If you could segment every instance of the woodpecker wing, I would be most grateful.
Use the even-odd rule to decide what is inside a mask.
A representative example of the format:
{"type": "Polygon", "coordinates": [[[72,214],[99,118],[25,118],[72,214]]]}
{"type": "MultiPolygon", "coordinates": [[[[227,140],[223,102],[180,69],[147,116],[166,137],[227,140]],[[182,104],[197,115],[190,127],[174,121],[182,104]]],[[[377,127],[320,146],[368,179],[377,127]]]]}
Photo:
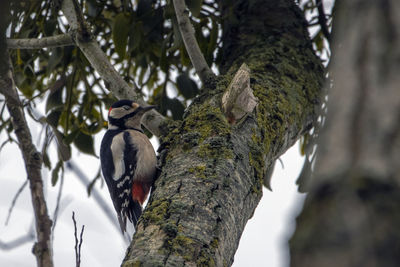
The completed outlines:
{"type": "Polygon", "coordinates": [[[128,131],[116,129],[117,130],[108,130],[103,138],[101,146],[100,156],[103,175],[107,184],[118,218],[122,232],[125,232],[126,228],[126,220],[127,218],[136,226],[138,219],[142,213],[142,209],[140,204],[132,199],[132,182],[135,174],[136,164],[137,150],[130,140],[130,135],[128,131]]]}

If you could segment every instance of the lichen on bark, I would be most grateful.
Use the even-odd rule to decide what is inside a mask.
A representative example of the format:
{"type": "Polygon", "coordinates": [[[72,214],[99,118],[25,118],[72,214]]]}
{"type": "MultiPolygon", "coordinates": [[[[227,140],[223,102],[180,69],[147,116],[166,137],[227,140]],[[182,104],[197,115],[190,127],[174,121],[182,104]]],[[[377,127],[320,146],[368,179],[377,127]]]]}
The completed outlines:
{"type": "MultiPolygon", "coordinates": [[[[169,134],[161,138],[162,153],[165,157],[161,174],[157,181],[148,205],[139,222],[137,231],[127,252],[123,266],[135,266],[139,261],[141,266],[227,266],[231,265],[242,232],[262,196],[262,179],[273,161],[288,149],[299,137],[312,126],[322,80],[322,68],[318,59],[313,53],[304,20],[297,6],[291,1],[276,1],[240,1],[231,12],[240,13],[243,19],[228,29],[224,29],[225,54],[221,68],[222,75],[218,76],[215,89],[203,88],[202,94],[196,98],[185,113],[182,122],[167,126],[169,134]],[[256,110],[237,125],[231,126],[221,110],[221,99],[233,76],[243,62],[250,66],[251,76],[250,83],[255,95],[260,101],[256,110]],[[257,31],[260,23],[264,25],[261,30],[257,31]],[[231,34],[241,38],[238,42],[231,34]],[[284,23],[281,14],[285,12],[284,23]],[[275,14],[277,5],[280,12],[275,14]],[[257,30],[248,31],[252,27],[257,30]]],[[[222,13],[228,12],[222,3],[222,13]]]]}

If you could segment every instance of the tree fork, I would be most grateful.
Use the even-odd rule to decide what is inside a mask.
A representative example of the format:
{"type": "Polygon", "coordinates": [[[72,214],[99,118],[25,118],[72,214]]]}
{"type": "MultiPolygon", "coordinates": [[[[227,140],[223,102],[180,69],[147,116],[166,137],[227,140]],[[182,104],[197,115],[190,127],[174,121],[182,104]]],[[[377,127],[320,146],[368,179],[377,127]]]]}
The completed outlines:
{"type": "MultiPolygon", "coordinates": [[[[312,50],[305,23],[300,11],[293,1],[239,1],[231,11],[240,18],[235,25],[224,26],[223,42],[225,45],[223,62],[227,62],[220,68],[223,75],[217,78],[217,89],[205,93],[196,98],[185,113],[183,122],[167,125],[169,135],[162,137],[162,148],[166,155],[161,174],[157,181],[148,205],[139,222],[137,230],[123,262],[123,266],[226,266],[231,265],[241,235],[245,225],[253,213],[262,195],[262,181],[273,161],[287,150],[304,133],[309,130],[316,116],[315,111],[319,101],[319,94],[323,78],[322,66],[312,50]],[[230,125],[221,109],[222,97],[232,78],[243,62],[250,67],[250,86],[259,101],[256,111],[250,114],[243,122],[235,126],[230,125]],[[253,40],[250,47],[247,40],[253,40]]],[[[222,6],[222,14],[229,11],[222,6]]]]}

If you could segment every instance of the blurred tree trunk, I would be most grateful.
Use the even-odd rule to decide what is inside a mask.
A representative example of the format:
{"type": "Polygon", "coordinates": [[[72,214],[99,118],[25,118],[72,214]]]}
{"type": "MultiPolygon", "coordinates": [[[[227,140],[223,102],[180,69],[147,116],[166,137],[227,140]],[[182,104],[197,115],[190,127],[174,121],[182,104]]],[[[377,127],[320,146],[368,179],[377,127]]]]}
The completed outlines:
{"type": "Polygon", "coordinates": [[[168,135],[161,138],[161,154],[165,156],[161,175],[158,179],[148,205],[138,225],[137,231],[123,261],[123,266],[231,266],[243,230],[261,198],[263,181],[272,163],[312,127],[316,114],[323,77],[323,71],[319,60],[314,54],[308,34],[305,19],[293,0],[242,0],[229,2],[220,1],[223,24],[223,58],[215,88],[204,88],[200,96],[196,98],[186,112],[181,123],[165,125],[168,135]],[[255,111],[237,124],[230,125],[220,108],[222,95],[242,63],[246,63],[251,71],[250,86],[259,102],[255,111]]]}
{"type": "Polygon", "coordinates": [[[324,130],[319,143],[314,176],[310,183],[311,190],[307,198],[302,212],[297,220],[297,228],[290,242],[291,256],[291,266],[317,267],[342,266],[400,266],[400,164],[400,30],[400,2],[396,0],[379,1],[371,0],[341,0],[337,1],[333,37],[334,44],[331,72],[333,76],[334,84],[329,94],[328,113],[324,130]]]}

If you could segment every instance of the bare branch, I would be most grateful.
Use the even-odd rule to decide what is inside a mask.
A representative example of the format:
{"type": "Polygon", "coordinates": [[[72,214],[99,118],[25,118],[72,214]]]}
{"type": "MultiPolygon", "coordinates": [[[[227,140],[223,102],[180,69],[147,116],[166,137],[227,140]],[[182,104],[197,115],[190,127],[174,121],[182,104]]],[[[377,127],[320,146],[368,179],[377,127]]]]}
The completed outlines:
{"type": "Polygon", "coordinates": [[[11,250],[15,248],[30,242],[34,240],[35,238],[33,223],[33,221],[31,225],[31,226],[27,233],[15,239],[8,242],[5,242],[0,240],[0,249],[3,250],[11,250]]]}
{"type": "Polygon", "coordinates": [[[75,214],[76,213],[72,212],[72,219],[74,224],[74,228],[75,246],[76,266],[76,267],[80,267],[81,259],[81,247],[83,240],[84,225],[82,225],[79,242],[78,243],[77,230],[77,224],[75,218],[75,214]]]}
{"type": "Polygon", "coordinates": [[[252,89],[250,87],[250,70],[244,62],[235,75],[223,96],[222,101],[222,106],[225,114],[228,119],[228,121],[232,124],[244,117],[247,114],[253,111],[257,104],[257,98],[254,97],[252,89]]]}
{"type": "MultiPolygon", "coordinates": [[[[109,207],[103,198],[98,191],[97,188],[93,187],[91,192],[91,196],[95,199],[96,202],[100,207],[106,216],[114,226],[118,232],[121,232],[120,229],[119,225],[113,210],[109,207]]],[[[90,184],[90,180],[89,179],[82,171],[77,165],[74,161],[70,160],[66,163],[67,170],[68,169],[73,172],[80,181],[86,187],[90,184]]]]}
{"type": "Polygon", "coordinates": [[[318,11],[318,22],[321,28],[321,30],[324,35],[328,41],[329,43],[331,40],[331,38],[327,23],[326,17],[322,0],[316,0],[317,7],[318,11]]]}
{"type": "MultiPolygon", "coordinates": [[[[122,78],[111,64],[105,54],[101,49],[96,41],[91,37],[86,28],[82,29],[86,25],[83,23],[79,23],[78,17],[83,17],[80,9],[75,7],[73,0],[64,0],[62,6],[62,10],[73,30],[77,30],[77,34],[75,38],[76,45],[79,47],[95,70],[97,71],[104,81],[106,86],[117,98],[124,99],[132,99],[142,105],[148,105],[141,97],[138,93],[138,88],[135,84],[129,85],[122,78]],[[75,14],[78,10],[79,15],[75,14]]],[[[161,135],[159,127],[162,122],[165,121],[165,117],[156,111],[152,110],[145,114],[142,122],[147,129],[157,136],[161,135]]]]}
{"type": "Polygon", "coordinates": [[[180,31],[183,40],[188,54],[195,69],[199,77],[203,84],[209,84],[214,82],[215,74],[211,70],[208,65],[205,59],[203,54],[200,49],[194,34],[194,29],[189,19],[188,14],[184,0],[173,0],[176,15],[180,31]]]}
{"type": "MultiPolygon", "coordinates": [[[[28,177],[36,225],[37,241],[32,251],[35,255],[37,260],[37,265],[40,267],[44,266],[49,267],[53,266],[51,239],[51,221],[48,215],[48,211],[43,189],[43,182],[41,174],[42,159],[42,155],[38,152],[33,144],[31,134],[27,124],[19,97],[17,93],[12,75],[12,69],[7,49],[2,49],[0,54],[4,64],[0,68],[0,91],[4,94],[9,113],[12,118],[12,122],[15,134],[18,140],[18,144],[23,156],[28,177]]],[[[0,47],[6,48],[4,38],[4,43],[0,47]]]]}
{"type": "MultiPolygon", "coordinates": [[[[56,206],[55,211],[54,209],[53,220],[52,231],[54,232],[55,227],[57,222],[58,215],[60,210],[60,203],[63,189],[64,181],[64,170],[62,176],[61,174],[61,179],[59,187],[59,190],[57,195],[56,206]]],[[[54,238],[54,235],[53,236],[54,238]]]]}
{"type": "Polygon", "coordinates": [[[20,195],[26,186],[28,182],[29,181],[25,180],[21,187],[20,187],[16,193],[16,194],[13,199],[10,207],[8,211],[8,214],[5,223],[5,225],[7,225],[11,216],[13,209],[15,206],[17,200],[20,195]]]}
{"type": "Polygon", "coordinates": [[[73,39],[70,34],[62,34],[54,36],[40,38],[38,39],[8,39],[7,41],[7,45],[9,49],[37,49],[57,47],[68,46],[74,45],[74,43],[73,39]]]}

